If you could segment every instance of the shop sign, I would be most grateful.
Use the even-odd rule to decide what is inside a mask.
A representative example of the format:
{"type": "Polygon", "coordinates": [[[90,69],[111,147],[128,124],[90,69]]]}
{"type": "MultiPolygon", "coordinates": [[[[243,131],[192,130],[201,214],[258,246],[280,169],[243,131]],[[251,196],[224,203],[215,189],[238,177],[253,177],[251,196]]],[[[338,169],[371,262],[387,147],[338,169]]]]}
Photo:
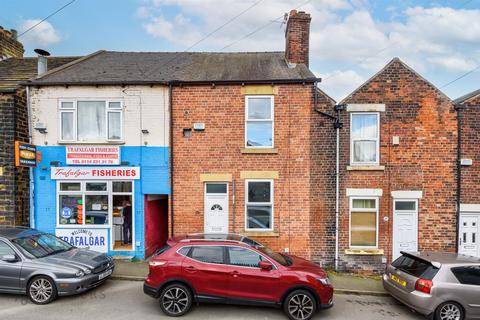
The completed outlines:
{"type": "Polygon", "coordinates": [[[56,180],[127,180],[131,180],[140,179],[140,167],[97,167],[93,168],[75,167],[51,167],[51,179],[56,180]]]}
{"type": "Polygon", "coordinates": [[[73,165],[120,165],[120,146],[66,146],[66,163],[73,165]]]}
{"type": "Polygon", "coordinates": [[[31,144],[25,143],[19,141],[15,141],[15,165],[17,166],[32,167],[36,167],[37,159],[37,150],[36,146],[31,144]]]}
{"type": "Polygon", "coordinates": [[[81,229],[56,229],[56,236],[67,242],[73,246],[80,248],[84,248],[103,253],[108,253],[108,229],[87,229],[83,228],[81,229]]]}

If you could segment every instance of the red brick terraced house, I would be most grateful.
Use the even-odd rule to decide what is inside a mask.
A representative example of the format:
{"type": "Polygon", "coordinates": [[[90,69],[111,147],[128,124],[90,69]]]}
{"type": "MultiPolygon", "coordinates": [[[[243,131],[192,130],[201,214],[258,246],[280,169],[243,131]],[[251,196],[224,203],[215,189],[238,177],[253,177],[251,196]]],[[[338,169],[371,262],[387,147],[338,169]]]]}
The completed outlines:
{"type": "MultiPolygon", "coordinates": [[[[380,71],[336,106],[342,127],[339,131],[339,209],[338,250],[335,254],[335,245],[324,244],[326,249],[320,259],[335,260],[340,269],[371,273],[383,272],[385,264],[398,257],[401,251],[432,250],[456,251],[456,177],[457,117],[453,102],[445,95],[396,57],[380,71]]],[[[335,215],[334,206],[328,204],[327,225],[319,225],[319,238],[335,239],[335,222],[331,220],[335,215]]],[[[330,154],[334,153],[332,138],[323,137],[324,150],[330,154]]],[[[317,194],[332,204],[332,188],[327,188],[330,192],[317,194]]],[[[331,167],[323,175],[328,185],[332,185],[331,167]]]]}
{"type": "MultiPolygon", "coordinates": [[[[324,244],[312,241],[313,225],[324,225],[320,220],[329,205],[316,195],[326,187],[323,180],[316,182],[319,161],[328,161],[329,154],[322,153],[322,147],[314,145],[321,134],[330,131],[317,125],[324,118],[315,111],[315,104],[333,108],[334,102],[320,91],[315,91],[317,79],[308,68],[310,14],[292,11],[287,24],[285,52],[249,53],[211,53],[209,58],[223,77],[197,82],[185,82],[172,88],[173,221],[170,227],[174,234],[198,232],[215,233],[235,232],[250,236],[278,250],[295,254],[308,258],[314,258],[314,248],[324,244]]],[[[209,70],[199,70],[210,74],[209,70]]]]}
{"type": "Polygon", "coordinates": [[[477,90],[455,100],[459,116],[459,161],[460,179],[459,192],[460,196],[459,201],[460,205],[459,222],[459,252],[470,255],[480,257],[480,247],[479,243],[480,229],[480,193],[478,187],[480,183],[480,144],[478,143],[480,135],[480,90],[477,90]]]}

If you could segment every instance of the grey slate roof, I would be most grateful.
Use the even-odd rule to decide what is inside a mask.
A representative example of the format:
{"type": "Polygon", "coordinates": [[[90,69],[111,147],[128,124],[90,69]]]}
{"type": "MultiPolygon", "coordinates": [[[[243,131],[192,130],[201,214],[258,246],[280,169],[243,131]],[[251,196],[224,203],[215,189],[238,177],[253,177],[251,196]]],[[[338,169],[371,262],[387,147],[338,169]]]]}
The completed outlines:
{"type": "MultiPolygon", "coordinates": [[[[33,78],[37,75],[37,58],[17,58],[13,57],[0,61],[0,90],[14,89],[23,81],[33,78]]],[[[80,57],[48,57],[48,69],[54,69],[78,59],[80,57]]]]}
{"type": "Polygon", "coordinates": [[[479,95],[480,95],[480,89],[476,90],[460,97],[454,100],[455,105],[456,104],[459,104],[464,102],[470,99],[479,95]]]}
{"type": "Polygon", "coordinates": [[[305,65],[301,64],[289,68],[285,60],[283,52],[220,53],[200,52],[124,52],[98,51],[71,64],[49,72],[31,82],[36,85],[79,84],[142,84],[165,83],[171,81],[194,82],[216,82],[281,81],[315,81],[316,77],[305,65]]]}

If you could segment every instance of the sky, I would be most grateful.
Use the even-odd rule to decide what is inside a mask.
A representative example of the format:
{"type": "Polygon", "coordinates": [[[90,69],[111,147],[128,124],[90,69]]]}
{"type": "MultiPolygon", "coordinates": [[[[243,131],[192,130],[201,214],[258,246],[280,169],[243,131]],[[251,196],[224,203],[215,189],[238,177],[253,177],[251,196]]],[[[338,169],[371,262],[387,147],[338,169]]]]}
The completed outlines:
{"type": "MultiPolygon", "coordinates": [[[[405,0],[238,0],[75,0],[72,4],[20,37],[20,41],[24,43],[26,56],[34,56],[33,48],[42,48],[57,56],[70,56],[85,55],[99,50],[130,51],[218,51],[226,52],[249,51],[283,51],[285,46],[284,35],[285,29],[284,14],[295,8],[310,13],[312,17],[310,40],[310,69],[322,80],[320,87],[333,98],[339,101],[376,73],[395,56],[400,58],[453,99],[480,88],[480,62],[480,0],[447,0],[443,1],[405,0]],[[475,69],[460,80],[448,83],[475,69]]],[[[20,34],[72,0],[1,0],[0,25],[8,29],[15,28],[20,34]]]]}

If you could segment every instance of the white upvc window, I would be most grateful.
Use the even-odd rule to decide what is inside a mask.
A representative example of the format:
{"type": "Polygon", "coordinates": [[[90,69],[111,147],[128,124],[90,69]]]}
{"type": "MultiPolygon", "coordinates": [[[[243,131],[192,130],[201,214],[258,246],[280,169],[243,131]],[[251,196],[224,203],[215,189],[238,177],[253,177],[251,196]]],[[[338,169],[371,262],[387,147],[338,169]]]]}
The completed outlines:
{"type": "Polygon", "coordinates": [[[123,109],[121,101],[109,100],[61,100],[59,103],[59,140],[62,142],[90,142],[95,143],[123,141],[123,109]]]}
{"type": "Polygon", "coordinates": [[[359,112],[359,113],[350,113],[350,161],[352,165],[378,165],[380,161],[379,143],[380,137],[380,114],[378,113],[359,112]]]}
{"type": "Polygon", "coordinates": [[[245,181],[245,229],[248,231],[273,231],[273,212],[274,214],[273,195],[274,190],[273,187],[273,180],[262,180],[254,179],[245,181]]]}
{"type": "Polygon", "coordinates": [[[261,96],[258,95],[254,96],[245,96],[245,148],[273,148],[274,144],[274,96],[261,96]]]}
{"type": "Polygon", "coordinates": [[[379,197],[350,197],[350,248],[378,248],[378,222],[379,210],[378,205],[379,201],[379,197]]]}

